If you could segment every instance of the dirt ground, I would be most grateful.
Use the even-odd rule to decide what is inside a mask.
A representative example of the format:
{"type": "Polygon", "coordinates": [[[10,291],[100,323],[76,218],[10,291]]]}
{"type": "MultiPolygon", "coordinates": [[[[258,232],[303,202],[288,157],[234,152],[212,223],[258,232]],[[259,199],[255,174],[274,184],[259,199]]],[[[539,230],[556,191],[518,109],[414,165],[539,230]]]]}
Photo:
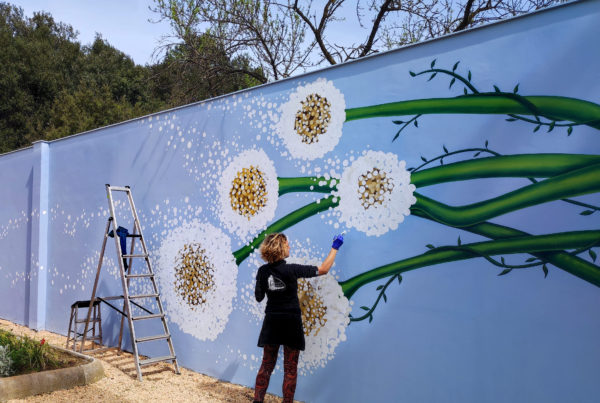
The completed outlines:
{"type": "MultiPolygon", "coordinates": [[[[91,354],[102,363],[106,377],[99,381],[89,385],[36,396],[21,400],[12,400],[8,402],[73,402],[77,401],[98,402],[253,402],[253,389],[221,381],[181,367],[181,375],[175,375],[172,364],[158,363],[143,368],[143,382],[138,382],[132,354],[124,352],[118,355],[115,348],[102,352],[91,354]]],[[[52,345],[64,347],[67,337],[46,331],[37,332],[28,328],[0,319],[0,329],[8,330],[19,335],[26,335],[37,340],[44,338],[52,345]]],[[[271,395],[267,395],[264,402],[273,403],[280,402],[281,398],[271,395]]]]}

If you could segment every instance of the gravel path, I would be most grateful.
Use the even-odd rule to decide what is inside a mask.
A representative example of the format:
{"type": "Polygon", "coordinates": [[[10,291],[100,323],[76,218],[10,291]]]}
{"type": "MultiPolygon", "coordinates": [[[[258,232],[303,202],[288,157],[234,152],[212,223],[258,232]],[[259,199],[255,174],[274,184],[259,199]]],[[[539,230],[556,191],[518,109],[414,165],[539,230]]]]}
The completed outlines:
{"type": "MultiPolygon", "coordinates": [[[[72,402],[78,401],[95,402],[234,402],[253,402],[253,389],[221,381],[211,377],[189,370],[182,368],[181,375],[176,375],[171,364],[159,363],[144,367],[143,373],[144,381],[138,383],[132,354],[124,352],[117,356],[116,348],[92,355],[103,364],[106,377],[93,384],[36,396],[23,400],[10,400],[9,402],[72,402]]],[[[0,319],[0,329],[8,330],[19,335],[26,335],[37,340],[44,338],[52,345],[64,347],[67,337],[46,331],[35,331],[8,321],[0,319]]],[[[267,395],[264,401],[270,403],[280,402],[281,398],[271,395],[267,395]]],[[[273,382],[282,382],[275,377],[273,382]]]]}

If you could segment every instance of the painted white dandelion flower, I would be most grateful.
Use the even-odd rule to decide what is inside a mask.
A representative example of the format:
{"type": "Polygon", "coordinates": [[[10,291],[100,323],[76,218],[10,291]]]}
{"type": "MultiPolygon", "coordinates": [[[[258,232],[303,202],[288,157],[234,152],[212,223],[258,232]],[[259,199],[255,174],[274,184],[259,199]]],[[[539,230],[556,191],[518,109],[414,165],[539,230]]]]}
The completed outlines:
{"type": "Polygon", "coordinates": [[[341,180],[338,186],[340,221],[345,222],[347,227],[353,227],[369,236],[379,236],[390,230],[395,230],[403,221],[405,216],[410,215],[410,206],[415,203],[416,199],[413,194],[416,188],[410,181],[410,174],[405,168],[405,161],[398,161],[396,154],[373,151],[367,151],[353,162],[343,173],[341,180]]]}
{"type": "Polygon", "coordinates": [[[259,231],[264,229],[269,221],[274,217],[278,199],[278,181],[274,165],[263,150],[253,150],[242,151],[224,170],[218,183],[219,202],[219,215],[221,220],[230,231],[237,234],[242,240],[247,241],[256,235],[259,231]]]}
{"type": "MultiPolygon", "coordinates": [[[[349,323],[349,316],[351,312],[350,302],[344,295],[341,287],[335,278],[335,272],[331,270],[329,274],[307,279],[298,279],[298,296],[300,305],[305,336],[305,351],[300,355],[298,367],[301,374],[309,373],[318,367],[324,367],[334,356],[335,350],[340,343],[346,340],[345,330],[349,323]]],[[[295,240],[292,244],[292,254],[288,260],[292,263],[317,266],[323,261],[314,256],[318,256],[308,240],[301,243],[295,240]]]]}
{"type": "Polygon", "coordinates": [[[299,365],[300,373],[306,373],[317,367],[324,367],[328,361],[333,358],[335,350],[339,343],[346,340],[345,330],[349,323],[349,317],[351,310],[350,303],[344,295],[341,287],[332,274],[321,276],[309,279],[300,279],[298,283],[298,293],[305,336],[306,349],[300,356],[299,365]]]}
{"type": "Polygon", "coordinates": [[[209,224],[193,220],[171,231],[164,239],[158,251],[156,273],[159,283],[159,289],[164,299],[168,318],[179,326],[182,331],[202,340],[215,340],[223,331],[232,311],[232,302],[237,290],[236,285],[238,269],[231,251],[231,240],[221,230],[209,224]]]}
{"type": "Polygon", "coordinates": [[[279,121],[273,126],[281,138],[292,157],[308,160],[319,158],[335,148],[341,136],[343,124],[345,120],[345,100],[343,94],[328,80],[321,78],[304,86],[300,86],[290,96],[288,101],[280,106],[280,112],[279,121]]]}

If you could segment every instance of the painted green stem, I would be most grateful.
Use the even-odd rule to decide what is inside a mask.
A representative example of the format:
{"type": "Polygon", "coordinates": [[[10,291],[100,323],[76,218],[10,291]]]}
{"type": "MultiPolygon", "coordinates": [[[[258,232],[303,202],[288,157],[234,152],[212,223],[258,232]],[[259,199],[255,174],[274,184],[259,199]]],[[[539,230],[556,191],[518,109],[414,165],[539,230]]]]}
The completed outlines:
{"type": "MultiPolygon", "coordinates": [[[[536,236],[523,236],[476,243],[464,245],[480,254],[490,255],[548,252],[564,249],[578,248],[596,242],[600,239],[600,231],[576,231],[536,236]]],[[[345,296],[349,298],[361,287],[374,281],[393,275],[402,273],[422,267],[455,261],[469,259],[475,257],[470,251],[450,250],[433,250],[421,255],[402,260],[373,269],[353,277],[340,283],[345,296]]]]}
{"type": "MultiPolygon", "coordinates": [[[[565,271],[590,283],[600,287],[600,268],[585,260],[562,251],[558,252],[528,252],[526,252],[565,271]]],[[[530,234],[519,230],[504,226],[487,222],[477,224],[460,228],[463,230],[495,240],[515,237],[530,236],[530,234]]],[[[414,209],[410,212],[416,216],[431,220],[431,218],[421,211],[414,209]]]]}
{"type": "MultiPolygon", "coordinates": [[[[543,154],[535,155],[500,156],[455,163],[418,172],[411,177],[412,183],[419,187],[450,181],[491,177],[496,176],[503,177],[508,176],[541,177],[556,175],[548,179],[521,188],[492,199],[464,206],[446,206],[416,192],[417,203],[411,209],[421,211],[434,220],[447,225],[457,227],[469,226],[514,211],[542,203],[600,191],[600,170],[599,157],[590,155],[543,154]]],[[[289,191],[292,187],[296,191],[325,191],[325,187],[310,189],[318,178],[279,178],[293,185],[281,184],[289,191]]]]}
{"type": "MultiPolygon", "coordinates": [[[[238,266],[261,243],[267,233],[284,230],[302,220],[326,210],[331,207],[336,207],[338,203],[333,201],[334,197],[330,197],[319,200],[319,203],[314,202],[291,213],[274,223],[254,239],[252,243],[234,252],[238,266]]],[[[528,253],[542,260],[552,264],[590,283],[600,287],[600,271],[598,267],[584,260],[563,251],[552,251],[548,252],[529,250],[523,250],[523,253],[528,253]]],[[[524,237],[532,237],[528,234],[512,228],[486,222],[473,225],[463,226],[461,229],[496,240],[508,238],[520,239],[524,237]]],[[[428,211],[428,207],[435,211],[444,211],[453,208],[428,198],[427,206],[418,203],[411,208],[411,214],[438,222],[431,217],[432,213],[428,211]]],[[[582,156],[581,160],[560,157],[557,161],[557,170],[567,170],[592,161],[588,158],[593,156],[582,156]],[[573,161],[572,165],[567,161],[573,161]]],[[[314,186],[315,180],[325,178],[299,178],[304,180],[306,187],[304,191],[310,191],[309,186],[314,186]]],[[[432,181],[430,175],[422,175],[423,182],[428,184],[432,181]]],[[[533,175],[534,171],[529,171],[527,175],[538,176],[543,176],[539,170],[533,175]]],[[[556,250],[564,249],[569,245],[556,245],[556,250]]],[[[502,158],[503,163],[511,163],[511,158],[502,158]]],[[[444,174],[435,180],[439,181],[449,177],[444,174]]],[[[293,186],[297,186],[299,182],[291,181],[293,186]]],[[[542,171],[553,168],[539,167],[542,171]]],[[[545,171],[548,175],[554,172],[545,171]]],[[[529,169],[533,170],[535,166],[531,166],[529,169]]],[[[438,171],[436,167],[431,169],[438,171]]],[[[477,167],[477,163],[473,167],[477,167]]]]}
{"type": "Polygon", "coordinates": [[[250,244],[246,245],[233,253],[236,260],[236,264],[238,265],[250,255],[253,250],[257,248],[268,233],[277,232],[281,232],[288,228],[305,219],[328,209],[331,207],[336,207],[338,204],[338,199],[333,196],[329,196],[316,202],[311,203],[301,208],[296,210],[280,219],[268,226],[266,230],[262,231],[250,244]]]}
{"type": "Polygon", "coordinates": [[[539,115],[558,120],[564,120],[586,125],[600,130],[600,105],[579,99],[555,96],[531,96],[521,97],[525,102],[510,97],[501,93],[479,93],[450,98],[437,98],[412,100],[348,109],[346,111],[346,121],[378,117],[397,116],[423,114],[504,114],[539,115]]]}
{"type": "Polygon", "coordinates": [[[335,187],[338,182],[336,179],[327,179],[323,177],[292,177],[290,178],[278,177],[279,187],[279,194],[280,196],[287,193],[296,192],[307,192],[330,193],[335,187]]]}
{"type": "MultiPolygon", "coordinates": [[[[576,154],[522,154],[518,155],[494,156],[465,161],[461,161],[430,168],[411,174],[411,182],[418,188],[449,182],[474,179],[503,177],[544,178],[551,177],[596,164],[600,164],[600,156],[596,155],[576,154]]],[[[279,195],[294,192],[306,192],[329,193],[334,190],[340,179],[334,178],[327,179],[323,177],[279,177],[279,195]],[[335,179],[335,184],[331,183],[335,179]]]]}
{"type": "Polygon", "coordinates": [[[456,227],[462,227],[472,225],[516,210],[551,201],[600,191],[600,163],[588,167],[579,169],[541,181],[491,199],[469,205],[453,207],[437,204],[431,199],[416,193],[417,202],[412,208],[422,211],[434,220],[444,224],[456,227]]]}
{"type": "Polygon", "coordinates": [[[426,169],[411,174],[411,182],[418,188],[441,183],[464,180],[484,178],[501,177],[545,178],[558,175],[595,164],[600,164],[600,156],[596,155],[574,154],[522,154],[518,155],[495,156],[457,162],[426,169]]]}

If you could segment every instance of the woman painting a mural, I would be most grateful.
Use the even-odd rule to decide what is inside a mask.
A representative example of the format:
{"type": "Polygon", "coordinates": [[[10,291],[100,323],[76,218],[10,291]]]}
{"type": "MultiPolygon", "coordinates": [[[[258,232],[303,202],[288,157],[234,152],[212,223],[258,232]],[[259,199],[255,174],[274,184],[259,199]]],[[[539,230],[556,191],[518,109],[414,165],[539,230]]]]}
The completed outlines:
{"type": "Polygon", "coordinates": [[[343,236],[339,235],[334,238],[331,250],[328,255],[319,267],[310,265],[288,264],[284,259],[289,257],[290,247],[286,236],[282,233],[273,233],[266,236],[260,247],[261,256],[267,263],[259,268],[256,279],[255,293],[256,301],[261,302],[267,294],[267,302],[265,310],[265,316],[258,342],[258,346],[263,348],[263,360],[256,378],[254,402],[262,402],[269,384],[270,376],[274,370],[280,345],[284,345],[284,361],[283,402],[293,402],[296,385],[298,360],[300,351],[305,349],[305,344],[301,313],[298,296],[298,278],[309,278],[327,274],[332,266],[339,248],[343,243],[343,236]]]}

